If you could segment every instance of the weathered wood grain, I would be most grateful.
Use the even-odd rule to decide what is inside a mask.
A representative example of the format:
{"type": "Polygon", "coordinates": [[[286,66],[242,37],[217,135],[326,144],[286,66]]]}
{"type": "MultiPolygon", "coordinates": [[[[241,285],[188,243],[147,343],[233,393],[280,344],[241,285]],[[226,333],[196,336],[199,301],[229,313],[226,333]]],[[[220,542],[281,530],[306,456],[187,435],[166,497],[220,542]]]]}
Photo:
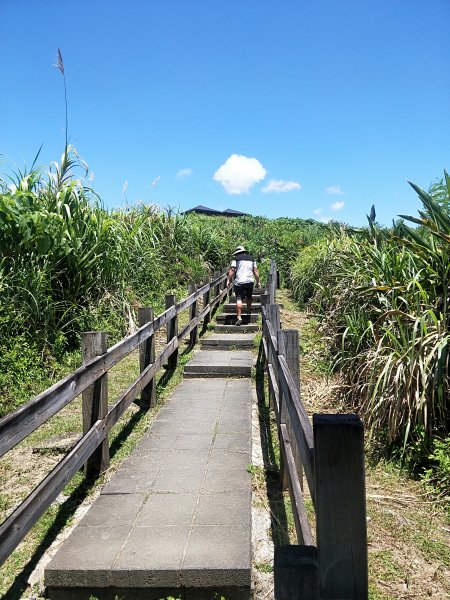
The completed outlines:
{"type": "Polygon", "coordinates": [[[308,545],[314,545],[314,542],[306,510],[301,486],[297,471],[288,430],[286,425],[281,424],[280,428],[281,432],[282,449],[284,456],[285,466],[289,481],[289,490],[296,530],[298,543],[308,545]]]}
{"type": "MultiPolygon", "coordinates": [[[[101,420],[108,413],[108,371],[102,375],[82,393],[82,405],[83,435],[85,435],[97,421],[101,420]]],[[[87,332],[82,335],[82,342],[81,346],[83,361],[88,363],[93,357],[105,354],[107,350],[107,334],[104,332],[87,332]]],[[[88,478],[96,478],[101,473],[108,469],[110,461],[108,439],[106,437],[101,444],[91,455],[85,465],[85,473],[88,478]]]]}
{"type": "MultiPolygon", "coordinates": [[[[178,336],[178,318],[177,313],[172,319],[168,320],[167,325],[166,334],[167,332],[167,344],[174,338],[178,336]]],[[[170,356],[167,363],[168,370],[173,370],[177,367],[178,363],[178,349],[176,349],[170,356]]],[[[165,303],[166,309],[176,305],[176,296],[173,294],[167,294],[165,297],[165,303]]]]}
{"type": "Polygon", "coordinates": [[[328,600],[337,599],[368,600],[368,570],[364,470],[364,438],[362,421],[355,415],[324,415],[314,415],[315,469],[317,541],[319,552],[319,570],[321,599],[328,600]]]}
{"type": "MultiPolygon", "coordinates": [[[[149,364],[152,364],[155,360],[155,336],[151,335],[140,347],[140,372],[143,372],[149,364]]],[[[144,409],[156,406],[156,378],[153,378],[142,390],[140,398],[140,407],[144,409]]],[[[150,307],[144,307],[138,309],[139,326],[142,327],[154,320],[154,310],[150,307]]]]}

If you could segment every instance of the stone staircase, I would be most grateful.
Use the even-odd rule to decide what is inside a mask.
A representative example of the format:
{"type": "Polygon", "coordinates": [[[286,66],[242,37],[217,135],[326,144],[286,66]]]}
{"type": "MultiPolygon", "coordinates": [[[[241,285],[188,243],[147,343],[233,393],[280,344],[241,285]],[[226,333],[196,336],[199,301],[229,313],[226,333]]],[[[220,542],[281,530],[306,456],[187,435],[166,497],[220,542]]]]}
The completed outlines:
{"type": "Polygon", "coordinates": [[[49,600],[88,600],[92,596],[100,600],[164,600],[170,596],[184,600],[212,600],[222,596],[229,600],[249,600],[251,584],[251,480],[248,469],[251,459],[252,352],[258,305],[249,317],[250,323],[237,327],[233,322],[234,303],[226,304],[213,333],[201,340],[201,348],[184,367],[184,379],[159,412],[151,428],[132,453],[102,490],[100,495],[46,568],[45,581],[49,600]]]}

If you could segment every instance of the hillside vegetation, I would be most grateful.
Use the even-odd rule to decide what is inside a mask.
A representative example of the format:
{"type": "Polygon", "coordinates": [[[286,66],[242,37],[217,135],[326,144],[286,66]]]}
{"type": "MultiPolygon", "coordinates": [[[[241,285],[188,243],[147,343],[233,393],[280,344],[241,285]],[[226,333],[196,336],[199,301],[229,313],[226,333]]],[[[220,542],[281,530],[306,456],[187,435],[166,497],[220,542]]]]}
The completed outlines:
{"type": "Polygon", "coordinates": [[[78,350],[81,331],[107,330],[111,342],[119,339],[135,326],[137,307],[152,306],[161,313],[167,291],[185,297],[187,284],[226,267],[236,244],[244,244],[257,260],[264,279],[271,258],[276,259],[284,285],[291,288],[298,303],[317,315],[326,340],[328,368],[341,374],[340,396],[349,407],[362,415],[377,449],[400,458],[446,491],[450,489],[449,385],[450,181],[448,177],[432,186],[428,193],[413,185],[424,206],[419,216],[404,216],[389,229],[377,225],[373,208],[367,228],[356,230],[336,223],[327,225],[312,220],[254,217],[233,218],[178,214],[171,210],[143,204],[121,210],[107,210],[83,178],[88,168],[68,144],[59,164],[54,161],[48,170],[37,167],[0,180],[0,299],[2,306],[0,321],[0,416],[9,412],[61,375],[61,366],[78,350]]]}

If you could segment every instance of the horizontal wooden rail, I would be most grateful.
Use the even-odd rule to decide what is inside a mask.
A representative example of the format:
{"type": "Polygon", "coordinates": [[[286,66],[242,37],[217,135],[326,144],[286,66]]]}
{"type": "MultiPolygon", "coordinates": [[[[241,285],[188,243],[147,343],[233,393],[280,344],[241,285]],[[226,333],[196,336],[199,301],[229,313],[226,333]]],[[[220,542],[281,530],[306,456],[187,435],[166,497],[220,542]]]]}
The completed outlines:
{"type": "Polygon", "coordinates": [[[144,326],[109,349],[105,354],[95,358],[88,363],[80,367],[74,372],[0,420],[0,456],[3,455],[58,412],[98,379],[102,375],[133,351],[176,315],[176,307],[171,307],[150,323],[144,326]]]}
{"type": "Polygon", "coordinates": [[[58,496],[70,480],[83,465],[105,437],[107,433],[103,422],[98,421],[67,455],[4,522],[0,527],[0,565],[4,562],[37,521],[58,496]]]}
{"type": "Polygon", "coordinates": [[[296,442],[299,449],[312,500],[315,502],[314,456],[314,450],[313,431],[308,417],[300,400],[299,394],[292,381],[292,377],[287,367],[286,362],[283,356],[278,356],[280,365],[279,376],[280,386],[283,392],[283,403],[289,415],[289,423],[294,433],[296,442]]]}
{"type": "Polygon", "coordinates": [[[315,545],[307,515],[300,481],[298,475],[294,457],[291,446],[288,430],[285,424],[281,424],[282,450],[284,453],[285,464],[289,467],[287,469],[290,482],[289,489],[295,524],[297,536],[300,543],[311,546],[315,545]]]}

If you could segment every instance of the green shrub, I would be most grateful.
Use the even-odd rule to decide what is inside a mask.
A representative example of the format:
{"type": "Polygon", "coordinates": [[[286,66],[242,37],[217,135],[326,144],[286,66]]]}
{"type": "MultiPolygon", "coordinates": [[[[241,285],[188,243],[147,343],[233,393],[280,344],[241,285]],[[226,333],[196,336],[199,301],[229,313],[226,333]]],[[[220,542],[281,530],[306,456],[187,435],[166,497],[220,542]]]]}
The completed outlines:
{"type": "Polygon", "coordinates": [[[432,440],[432,449],[428,457],[430,464],[428,468],[424,470],[423,478],[426,484],[446,497],[450,497],[450,435],[444,438],[432,440]]]}

